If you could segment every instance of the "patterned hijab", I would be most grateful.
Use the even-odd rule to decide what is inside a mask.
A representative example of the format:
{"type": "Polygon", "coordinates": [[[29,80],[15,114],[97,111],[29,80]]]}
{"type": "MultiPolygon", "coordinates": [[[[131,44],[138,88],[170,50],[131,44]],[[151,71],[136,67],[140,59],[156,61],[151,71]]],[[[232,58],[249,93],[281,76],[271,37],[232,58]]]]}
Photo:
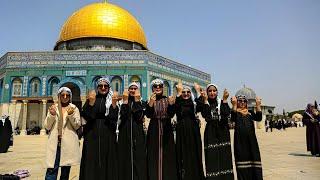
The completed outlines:
{"type": "Polygon", "coordinates": [[[112,100],[113,92],[111,87],[110,84],[109,78],[106,76],[101,77],[99,80],[98,78],[97,85],[96,89],[99,87],[97,86],[103,83],[105,83],[109,85],[109,91],[107,95],[106,96],[106,101],[105,105],[106,107],[106,111],[105,116],[108,116],[110,107],[112,104],[112,100]]]}
{"type": "Polygon", "coordinates": [[[241,99],[242,100],[243,100],[247,101],[246,106],[247,107],[241,108],[240,109],[237,105],[237,112],[238,112],[244,116],[250,114],[251,114],[248,110],[248,103],[247,99],[244,95],[240,95],[238,96],[237,97],[237,101],[241,99]]]}

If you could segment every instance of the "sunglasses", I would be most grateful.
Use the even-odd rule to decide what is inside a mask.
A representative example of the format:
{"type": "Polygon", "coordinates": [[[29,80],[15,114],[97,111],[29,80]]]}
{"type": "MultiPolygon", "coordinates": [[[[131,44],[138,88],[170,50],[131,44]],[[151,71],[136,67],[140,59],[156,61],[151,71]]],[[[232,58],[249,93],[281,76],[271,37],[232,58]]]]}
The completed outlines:
{"type": "Polygon", "coordinates": [[[109,85],[100,84],[99,86],[98,84],[98,88],[109,88],[109,85]]]}
{"type": "Polygon", "coordinates": [[[61,97],[70,97],[70,94],[60,94],[61,97]]]}
{"type": "Polygon", "coordinates": [[[183,94],[188,93],[186,94],[191,94],[191,91],[182,91],[183,94]]]}
{"type": "Polygon", "coordinates": [[[161,85],[153,85],[153,88],[163,88],[163,85],[159,84],[161,85]]]}
{"type": "Polygon", "coordinates": [[[137,90],[139,88],[131,87],[133,88],[129,88],[129,90],[137,90]]]}
{"type": "Polygon", "coordinates": [[[247,100],[237,100],[238,103],[247,103],[247,100]]]}

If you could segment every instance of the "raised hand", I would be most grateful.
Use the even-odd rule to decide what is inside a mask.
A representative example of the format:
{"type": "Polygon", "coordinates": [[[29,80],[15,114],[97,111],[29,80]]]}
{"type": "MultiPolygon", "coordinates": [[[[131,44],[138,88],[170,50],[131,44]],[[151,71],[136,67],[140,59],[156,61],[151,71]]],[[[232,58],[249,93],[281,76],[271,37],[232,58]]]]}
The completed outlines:
{"type": "Polygon", "coordinates": [[[154,93],[152,93],[151,97],[150,95],[149,106],[152,107],[153,107],[156,100],[156,94],[154,93]]]}
{"type": "Polygon", "coordinates": [[[67,108],[67,111],[68,115],[72,115],[74,112],[75,108],[74,107],[71,107],[67,108]]]}
{"type": "Polygon", "coordinates": [[[57,114],[56,111],[55,105],[53,105],[49,107],[49,111],[52,116],[55,116],[57,114]]]}
{"type": "Polygon", "coordinates": [[[183,86],[181,81],[179,81],[179,82],[176,86],[177,92],[177,96],[180,96],[181,95],[183,90],[183,86]]]}
{"type": "Polygon", "coordinates": [[[229,96],[229,91],[228,93],[227,89],[224,89],[223,96],[223,101],[226,102],[227,102],[227,100],[229,96]]]}
{"type": "Polygon", "coordinates": [[[168,99],[169,105],[173,105],[175,102],[175,97],[173,96],[169,96],[168,99]]]}
{"type": "Polygon", "coordinates": [[[233,107],[234,110],[238,109],[237,108],[237,99],[234,95],[231,99],[231,103],[233,107]]]}
{"type": "Polygon", "coordinates": [[[206,92],[204,91],[202,91],[201,94],[202,98],[203,96],[204,103],[207,103],[208,101],[208,96],[206,92]]]}
{"type": "Polygon", "coordinates": [[[128,101],[129,93],[127,89],[125,89],[123,93],[123,97],[122,95],[123,100],[123,104],[128,104],[128,101]]]}
{"type": "Polygon", "coordinates": [[[118,92],[116,91],[115,90],[112,96],[112,104],[113,108],[115,108],[118,100],[118,92]]]}
{"type": "Polygon", "coordinates": [[[263,100],[259,97],[256,97],[256,109],[257,111],[261,111],[261,107],[262,101],[260,100],[263,100]]]}
{"type": "Polygon", "coordinates": [[[139,102],[141,99],[141,94],[139,89],[138,88],[135,92],[134,98],[135,100],[135,102],[139,102]]]}
{"type": "Polygon", "coordinates": [[[201,93],[201,89],[200,85],[195,82],[194,85],[194,87],[197,93],[200,94],[201,93]]]}
{"type": "Polygon", "coordinates": [[[92,106],[95,104],[96,98],[96,94],[95,90],[92,90],[88,92],[87,98],[89,102],[89,105],[92,106]]]}

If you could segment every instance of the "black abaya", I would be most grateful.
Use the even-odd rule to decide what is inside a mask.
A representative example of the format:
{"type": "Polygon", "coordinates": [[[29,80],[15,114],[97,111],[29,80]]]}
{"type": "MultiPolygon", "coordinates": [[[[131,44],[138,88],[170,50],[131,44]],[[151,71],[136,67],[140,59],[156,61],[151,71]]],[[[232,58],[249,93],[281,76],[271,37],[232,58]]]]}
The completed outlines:
{"type": "Polygon", "coordinates": [[[235,122],[234,141],[234,150],[235,160],[237,172],[237,176],[238,180],[263,180],[262,171],[262,167],[260,153],[258,144],[257,139],[255,133],[254,121],[262,121],[262,112],[260,111],[256,112],[250,111],[249,110],[250,114],[244,116],[240,113],[232,110],[231,115],[231,120],[235,122]]]}
{"type": "Polygon", "coordinates": [[[121,122],[119,130],[120,130],[119,135],[118,149],[119,161],[119,180],[131,180],[132,174],[132,170],[131,166],[133,165],[133,180],[147,180],[147,164],[146,147],[145,136],[143,126],[144,115],[142,102],[135,102],[133,97],[129,97],[129,101],[128,104],[122,104],[120,113],[121,115],[121,122]],[[132,126],[132,140],[131,137],[131,124],[132,126]],[[133,156],[130,155],[133,154],[133,156]]]}
{"type": "Polygon", "coordinates": [[[10,139],[12,135],[12,131],[11,120],[10,122],[9,118],[6,118],[4,122],[4,124],[2,120],[0,120],[0,153],[6,153],[8,150],[11,143],[10,144],[10,139]]]}
{"type": "Polygon", "coordinates": [[[230,135],[228,123],[228,118],[230,114],[230,109],[227,103],[221,103],[220,106],[220,111],[219,111],[217,99],[208,99],[209,104],[204,104],[202,97],[196,100],[197,104],[197,108],[201,113],[207,122],[204,135],[205,160],[206,168],[206,178],[209,180],[230,180],[234,179],[232,161],[232,155],[230,139],[230,135]]]}
{"type": "Polygon", "coordinates": [[[150,107],[148,104],[146,107],[146,116],[151,119],[149,125],[147,135],[147,154],[148,176],[149,180],[178,180],[178,175],[176,163],[176,154],[171,119],[174,115],[174,105],[168,105],[168,99],[163,96],[158,96],[154,107],[150,107]]]}
{"type": "Polygon", "coordinates": [[[200,132],[199,122],[195,115],[194,103],[190,98],[186,100],[181,98],[182,97],[177,97],[175,103],[177,119],[176,132],[176,140],[177,158],[179,177],[180,180],[200,180],[204,179],[203,167],[202,162],[202,148],[200,132]]]}
{"type": "Polygon", "coordinates": [[[115,130],[118,117],[118,107],[114,108],[110,105],[108,116],[105,116],[106,110],[106,97],[100,94],[96,96],[96,100],[94,106],[90,106],[87,101],[82,110],[81,115],[85,118],[87,122],[84,128],[84,138],[80,171],[80,180],[118,180],[118,174],[117,163],[118,161],[115,130]]]}

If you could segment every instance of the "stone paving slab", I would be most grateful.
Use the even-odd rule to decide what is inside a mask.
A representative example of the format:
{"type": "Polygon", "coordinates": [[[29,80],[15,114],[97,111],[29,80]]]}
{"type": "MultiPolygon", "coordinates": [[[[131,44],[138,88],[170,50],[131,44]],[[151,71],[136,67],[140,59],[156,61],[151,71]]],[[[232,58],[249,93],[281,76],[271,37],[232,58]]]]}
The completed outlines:
{"type": "MultiPolygon", "coordinates": [[[[261,153],[264,179],[267,180],[320,180],[320,157],[312,157],[309,152],[306,152],[305,132],[305,128],[291,128],[284,131],[275,130],[271,133],[266,133],[262,130],[257,130],[256,134],[258,139],[261,153]]],[[[15,170],[20,169],[28,169],[32,175],[27,179],[44,179],[44,175],[46,170],[45,163],[45,153],[47,136],[14,136],[14,146],[10,148],[8,153],[0,154],[0,174],[11,173],[15,170]]],[[[71,168],[70,179],[78,180],[79,170],[79,166],[75,166],[71,168]]],[[[230,131],[232,136],[234,131],[230,131]]]]}

